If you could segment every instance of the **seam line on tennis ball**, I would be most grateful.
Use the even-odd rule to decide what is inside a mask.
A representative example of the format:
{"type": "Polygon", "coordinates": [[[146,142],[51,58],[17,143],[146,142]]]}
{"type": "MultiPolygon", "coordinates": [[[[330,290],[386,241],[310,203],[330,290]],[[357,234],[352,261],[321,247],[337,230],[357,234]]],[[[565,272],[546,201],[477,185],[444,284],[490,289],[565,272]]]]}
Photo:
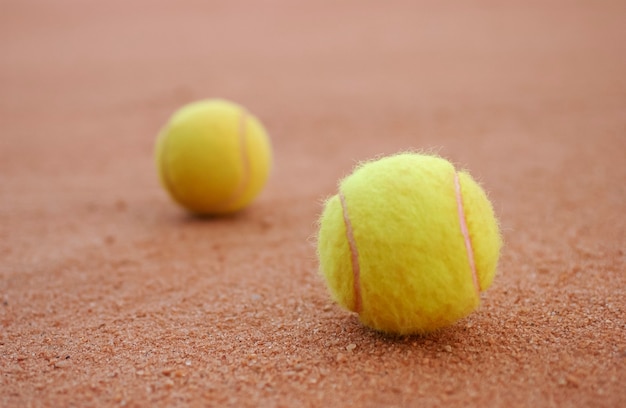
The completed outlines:
{"type": "Polygon", "coordinates": [[[248,116],[246,112],[242,111],[239,118],[238,130],[239,142],[240,158],[242,165],[242,177],[237,187],[229,197],[224,202],[217,205],[222,208],[227,209],[240,199],[249,183],[250,177],[250,162],[247,143],[247,122],[248,116]]]}
{"type": "Polygon", "coordinates": [[[354,310],[353,311],[360,314],[362,310],[362,300],[360,280],[360,273],[359,256],[351,222],[348,215],[346,202],[343,194],[340,190],[339,194],[346,231],[346,234],[349,245],[351,256],[353,275],[354,310]]]}
{"type": "Polygon", "coordinates": [[[466,220],[463,202],[461,187],[458,175],[458,172],[454,171],[454,179],[456,198],[461,231],[463,235],[469,263],[472,274],[473,283],[477,293],[480,293],[481,289],[478,281],[473,249],[466,220]]]}

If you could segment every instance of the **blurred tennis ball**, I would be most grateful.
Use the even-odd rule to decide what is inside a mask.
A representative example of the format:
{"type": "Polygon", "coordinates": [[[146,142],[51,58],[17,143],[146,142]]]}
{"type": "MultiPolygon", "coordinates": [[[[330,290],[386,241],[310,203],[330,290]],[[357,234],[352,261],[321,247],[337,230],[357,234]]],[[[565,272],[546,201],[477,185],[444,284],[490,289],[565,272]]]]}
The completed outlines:
{"type": "Polygon", "coordinates": [[[238,104],[220,99],[208,99],[188,104],[175,112],[158,136],[155,151],[156,164],[162,184],[174,201],[193,213],[218,215],[236,212],[250,204],[263,188],[269,176],[272,162],[272,155],[269,137],[259,120],[238,104]]]}

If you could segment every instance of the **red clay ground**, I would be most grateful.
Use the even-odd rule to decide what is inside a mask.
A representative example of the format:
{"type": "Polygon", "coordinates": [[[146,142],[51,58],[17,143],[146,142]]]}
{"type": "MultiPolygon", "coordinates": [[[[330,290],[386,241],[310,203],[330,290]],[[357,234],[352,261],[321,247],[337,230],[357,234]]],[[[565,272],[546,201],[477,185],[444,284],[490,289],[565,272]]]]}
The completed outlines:
{"type": "Polygon", "coordinates": [[[476,1],[444,6],[441,2],[395,2],[383,7],[361,2],[288,2],[110,1],[106,2],[6,0],[0,6],[0,406],[6,406],[455,406],[626,406],[626,164],[626,7],[624,1],[476,1]],[[358,161],[406,149],[431,149],[470,169],[489,190],[502,224],[506,244],[494,286],[486,293],[479,311],[448,329],[426,337],[389,338],[361,327],[356,317],[333,306],[317,273],[314,236],[322,199],[335,191],[336,181],[358,161]],[[156,132],[176,108],[193,100],[217,95],[243,103],[265,123],[273,138],[276,164],[269,185],[252,207],[235,217],[210,220],[192,219],[170,202],[158,183],[151,155],[156,132]]]}

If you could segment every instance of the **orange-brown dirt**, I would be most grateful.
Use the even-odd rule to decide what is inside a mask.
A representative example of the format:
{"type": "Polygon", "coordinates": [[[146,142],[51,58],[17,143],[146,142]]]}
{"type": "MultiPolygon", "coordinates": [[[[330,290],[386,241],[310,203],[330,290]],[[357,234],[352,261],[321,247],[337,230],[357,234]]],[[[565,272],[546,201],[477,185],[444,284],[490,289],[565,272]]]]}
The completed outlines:
{"type": "Polygon", "coordinates": [[[461,406],[626,406],[626,4],[622,1],[558,1],[380,2],[266,2],[7,0],[0,2],[0,406],[461,406]],[[322,201],[357,161],[408,149],[435,151],[473,172],[491,194],[506,240],[496,280],[477,312],[447,329],[428,336],[393,338],[363,328],[356,317],[332,304],[317,271],[314,235],[322,201]],[[237,216],[215,219],[194,219],[175,206],[159,186],[151,154],[156,134],[174,110],[191,100],[220,96],[244,104],[264,122],[272,137],[276,163],[269,185],[253,205],[237,216]]]}

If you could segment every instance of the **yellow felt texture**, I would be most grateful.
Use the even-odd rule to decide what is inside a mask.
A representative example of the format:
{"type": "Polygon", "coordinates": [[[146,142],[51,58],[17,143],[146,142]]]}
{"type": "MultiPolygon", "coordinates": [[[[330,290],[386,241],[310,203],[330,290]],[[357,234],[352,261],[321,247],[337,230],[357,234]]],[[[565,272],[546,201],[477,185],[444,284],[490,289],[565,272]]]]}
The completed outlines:
{"type": "Polygon", "coordinates": [[[167,125],[162,129],[157,140],[155,151],[155,157],[160,179],[163,185],[173,199],[191,212],[202,214],[225,214],[237,211],[248,205],[260,192],[268,179],[272,161],[270,141],[265,130],[259,121],[242,107],[234,103],[218,99],[212,99],[192,103],[183,107],[173,114],[167,125]]]}
{"type": "MultiPolygon", "coordinates": [[[[360,165],[352,174],[341,181],[339,188],[345,199],[345,210],[352,227],[354,243],[358,251],[362,308],[358,316],[364,325],[380,331],[401,334],[424,333],[449,325],[475,310],[479,303],[479,295],[474,284],[464,238],[460,225],[454,179],[456,170],[449,162],[439,157],[409,153],[403,153],[360,165]]],[[[355,310],[354,270],[341,201],[337,194],[327,201],[321,217],[318,238],[318,251],[320,270],[335,301],[348,310],[355,310]]],[[[486,289],[493,279],[501,245],[499,229],[492,207],[482,189],[465,173],[460,173],[459,178],[465,208],[470,211],[466,216],[481,288],[486,289]]]]}

